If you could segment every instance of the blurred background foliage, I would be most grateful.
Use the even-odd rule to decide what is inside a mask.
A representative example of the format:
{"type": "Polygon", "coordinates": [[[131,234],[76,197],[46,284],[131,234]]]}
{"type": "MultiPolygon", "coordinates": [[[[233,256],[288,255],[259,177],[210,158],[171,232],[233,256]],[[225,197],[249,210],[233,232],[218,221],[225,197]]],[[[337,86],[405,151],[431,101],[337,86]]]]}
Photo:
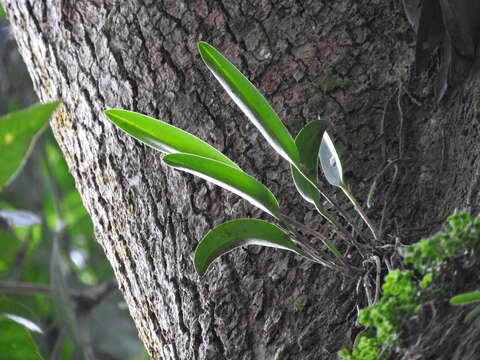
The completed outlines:
{"type": "MultiPolygon", "coordinates": [[[[0,183],[0,360],[31,359],[95,359],[118,360],[147,359],[145,353],[115,282],[112,270],[95,238],[91,221],[83,205],[67,166],[49,127],[45,126],[33,140],[23,165],[5,187],[0,183]]],[[[11,135],[11,129],[22,132],[17,111],[38,102],[26,70],[9,30],[8,24],[0,5],[0,153],[0,173],[12,166],[12,152],[4,147],[23,135],[17,132],[15,139],[11,135]]]]}

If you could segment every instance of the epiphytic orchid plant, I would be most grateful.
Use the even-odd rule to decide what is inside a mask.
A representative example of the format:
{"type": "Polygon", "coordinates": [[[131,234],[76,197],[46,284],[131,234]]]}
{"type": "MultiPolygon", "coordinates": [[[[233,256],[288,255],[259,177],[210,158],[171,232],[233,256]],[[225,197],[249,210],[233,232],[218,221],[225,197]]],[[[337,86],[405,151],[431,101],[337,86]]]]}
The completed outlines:
{"type": "MultiPolygon", "coordinates": [[[[191,134],[154,118],[127,110],[109,109],[104,112],[112,122],[128,134],[165,154],[163,158],[164,163],[176,169],[191,173],[233,192],[267,213],[277,220],[279,226],[257,219],[238,219],[221,224],[206,234],[197,247],[194,256],[194,264],[197,272],[203,275],[215,259],[237,247],[254,244],[289,250],[307,259],[331,268],[348,272],[354,269],[346,260],[327,236],[315,231],[283,214],[275,197],[268,188],[240,169],[238,165],[213,147],[191,134]],[[328,250],[314,249],[304,242],[298,230],[320,239],[328,250]]],[[[203,61],[230,96],[278,154],[290,163],[293,182],[303,198],[314,205],[318,212],[330,223],[333,230],[344,240],[355,246],[362,252],[363,245],[355,240],[359,236],[364,243],[369,238],[355,223],[348,213],[337,204],[324,191],[318,179],[319,160],[326,179],[330,184],[341,188],[372,233],[370,240],[377,238],[374,226],[350,191],[344,179],[341,162],[333,143],[326,130],[328,126],[326,122],[319,120],[311,121],[302,129],[294,140],[274,110],[249,80],[214,47],[204,42],[199,42],[198,48],[203,61]],[[352,236],[339,219],[339,214],[355,231],[352,236]],[[325,201],[333,206],[338,214],[327,211],[323,205],[325,201]]]]}

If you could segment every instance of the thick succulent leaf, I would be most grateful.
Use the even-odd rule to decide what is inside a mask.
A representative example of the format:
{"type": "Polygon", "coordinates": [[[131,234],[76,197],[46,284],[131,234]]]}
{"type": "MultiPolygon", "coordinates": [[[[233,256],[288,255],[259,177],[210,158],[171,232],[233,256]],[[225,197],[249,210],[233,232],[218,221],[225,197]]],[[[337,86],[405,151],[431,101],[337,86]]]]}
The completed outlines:
{"type": "Polygon", "coordinates": [[[0,118],[0,189],[5,186],[14,179],[15,175],[21,170],[33,146],[37,137],[45,127],[49,119],[59,104],[59,102],[53,102],[45,104],[38,104],[26,109],[8,114],[0,118]]]}
{"type": "Polygon", "coordinates": [[[477,306],[466,315],[464,319],[464,323],[468,325],[472,323],[476,318],[480,316],[480,306],[477,306]]]}
{"type": "Polygon", "coordinates": [[[295,142],[299,151],[301,164],[304,165],[311,176],[316,179],[318,175],[318,166],[319,150],[322,142],[323,136],[328,126],[327,121],[315,120],[310,122],[300,131],[295,140],[295,142]]]}
{"type": "Polygon", "coordinates": [[[278,227],[270,223],[261,220],[251,219],[239,219],[224,223],[209,232],[201,241],[196,249],[194,257],[194,263],[196,271],[201,275],[205,274],[208,268],[214,260],[226,253],[236,248],[247,245],[259,245],[292,251],[313,261],[312,257],[295,245],[285,232],[278,227]]]}
{"type": "Polygon", "coordinates": [[[178,153],[164,156],[163,160],[168,165],[177,169],[182,170],[200,177],[224,188],[240,196],[261,209],[270,214],[278,219],[280,218],[280,211],[278,202],[269,189],[252,177],[241,170],[229,166],[217,161],[191,154],[178,153]]]}
{"type": "Polygon", "coordinates": [[[300,156],[300,162],[302,169],[306,174],[302,174],[294,165],[291,165],[292,178],[297,189],[304,199],[310,203],[314,203],[320,198],[320,194],[318,190],[304,175],[308,176],[312,179],[317,180],[318,176],[318,165],[319,151],[323,135],[328,124],[324,121],[316,120],[309,123],[300,131],[295,140],[300,156]]]}
{"type": "Polygon", "coordinates": [[[151,117],[138,113],[130,111],[118,109],[110,109],[105,111],[106,116],[123,131],[146,144],[164,153],[170,154],[173,153],[187,153],[213,159],[221,162],[233,167],[239,168],[235,163],[212,146],[195,136],[176,127],[151,117]]]}
{"type": "Polygon", "coordinates": [[[445,36],[445,31],[442,18],[442,14],[439,2],[438,0],[424,0],[422,5],[417,34],[416,52],[415,54],[416,70],[418,74],[424,71],[429,61],[431,51],[443,41],[445,36]]]}
{"type": "Polygon", "coordinates": [[[325,131],[323,136],[319,154],[322,169],[326,179],[332,185],[340,187],[344,187],[343,173],[342,166],[338,155],[331,139],[327,132],[325,131]]]}
{"type": "Polygon", "coordinates": [[[474,291],[476,292],[471,292],[462,294],[455,296],[450,299],[450,303],[453,305],[463,305],[472,303],[476,302],[480,302],[480,291],[474,291]]]}
{"type": "Polygon", "coordinates": [[[216,49],[212,46],[204,42],[199,42],[198,47],[201,57],[209,69],[234,101],[256,127],[275,150],[288,161],[293,164],[298,164],[299,160],[299,154],[292,137],[276,113],[266,100],[246,77],[216,49]]]}

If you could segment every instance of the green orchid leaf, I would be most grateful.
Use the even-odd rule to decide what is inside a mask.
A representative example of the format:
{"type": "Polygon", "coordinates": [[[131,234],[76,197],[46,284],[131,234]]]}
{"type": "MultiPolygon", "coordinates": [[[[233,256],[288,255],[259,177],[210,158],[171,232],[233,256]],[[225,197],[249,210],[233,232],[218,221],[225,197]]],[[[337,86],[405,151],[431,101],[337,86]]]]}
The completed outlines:
{"type": "Polygon", "coordinates": [[[252,177],[241,170],[228,166],[221,162],[191,154],[178,153],[164,156],[163,160],[168,165],[172,167],[198,176],[230,191],[240,196],[259,208],[278,219],[281,218],[278,202],[269,189],[252,177]]]}
{"type": "Polygon", "coordinates": [[[320,158],[321,166],[326,179],[332,185],[339,187],[345,187],[344,183],[342,166],[338,155],[331,139],[327,132],[325,131],[323,136],[319,154],[320,158]]]}
{"type": "Polygon", "coordinates": [[[291,251],[308,259],[313,261],[311,256],[296,246],[286,233],[278,227],[270,223],[261,220],[251,219],[237,219],[220,225],[209,232],[201,241],[195,250],[194,261],[195,269],[200,275],[204,275],[214,260],[232,250],[239,247],[249,245],[258,245],[277,248],[291,251]]]}
{"type": "Polygon", "coordinates": [[[299,164],[299,154],[292,137],[276,113],[266,100],[246,77],[229,61],[217,50],[213,46],[201,41],[198,45],[199,52],[206,65],[237,105],[257,128],[273,148],[283,157],[292,164],[299,164]]]}
{"type": "Polygon", "coordinates": [[[471,292],[462,294],[455,296],[450,299],[450,304],[455,305],[464,305],[476,302],[480,302],[480,291],[474,291],[476,292],[471,292]]]}
{"type": "Polygon", "coordinates": [[[480,316],[480,306],[477,306],[466,315],[464,319],[464,323],[468,325],[472,323],[476,318],[480,316]]]}
{"type": "Polygon", "coordinates": [[[0,118],[0,190],[11,182],[22,168],[38,136],[45,127],[49,119],[58,106],[60,102],[52,102],[44,104],[38,104],[26,109],[8,114],[0,118]]]}
{"type": "Polygon", "coordinates": [[[307,174],[303,174],[293,165],[291,165],[292,178],[297,189],[304,199],[311,203],[316,203],[320,197],[319,191],[305,176],[305,175],[316,181],[318,177],[318,165],[319,151],[323,135],[328,125],[325,121],[316,120],[309,123],[300,131],[295,140],[296,145],[300,154],[300,161],[303,171],[307,174]]]}
{"type": "Polygon", "coordinates": [[[41,333],[43,332],[39,326],[27,318],[18,315],[7,313],[2,313],[0,316],[2,316],[10,320],[15,322],[20,325],[24,327],[28,330],[34,332],[41,333]]]}
{"type": "Polygon", "coordinates": [[[157,119],[138,113],[130,111],[117,109],[110,109],[105,111],[106,116],[117,126],[128,134],[146,144],[164,153],[170,154],[173,153],[188,153],[216,160],[233,167],[240,168],[235,163],[212,146],[195,136],[185,131],[157,119]]]}

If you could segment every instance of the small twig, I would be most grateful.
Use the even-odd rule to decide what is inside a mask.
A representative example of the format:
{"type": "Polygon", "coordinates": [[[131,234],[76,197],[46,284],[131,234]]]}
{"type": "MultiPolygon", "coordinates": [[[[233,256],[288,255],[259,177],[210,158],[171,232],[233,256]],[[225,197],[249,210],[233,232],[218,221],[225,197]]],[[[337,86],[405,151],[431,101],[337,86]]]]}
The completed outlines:
{"type": "Polygon", "coordinates": [[[376,283],[375,290],[374,304],[378,302],[380,290],[381,282],[381,265],[380,258],[376,255],[374,255],[373,258],[374,261],[376,266],[376,280],[375,285],[376,283]]]}
{"type": "MultiPolygon", "coordinates": [[[[90,309],[105,299],[116,287],[116,282],[112,279],[93,287],[89,288],[82,292],[71,290],[67,293],[77,304],[83,307],[87,305],[90,309]]],[[[26,282],[16,282],[0,282],[0,292],[8,293],[27,294],[41,294],[49,296],[53,294],[53,290],[50,285],[30,283],[26,282]]]]}
{"type": "Polygon", "coordinates": [[[373,305],[373,303],[370,288],[368,282],[368,273],[364,275],[363,280],[364,289],[366,294],[367,300],[369,306],[373,305]]]}

